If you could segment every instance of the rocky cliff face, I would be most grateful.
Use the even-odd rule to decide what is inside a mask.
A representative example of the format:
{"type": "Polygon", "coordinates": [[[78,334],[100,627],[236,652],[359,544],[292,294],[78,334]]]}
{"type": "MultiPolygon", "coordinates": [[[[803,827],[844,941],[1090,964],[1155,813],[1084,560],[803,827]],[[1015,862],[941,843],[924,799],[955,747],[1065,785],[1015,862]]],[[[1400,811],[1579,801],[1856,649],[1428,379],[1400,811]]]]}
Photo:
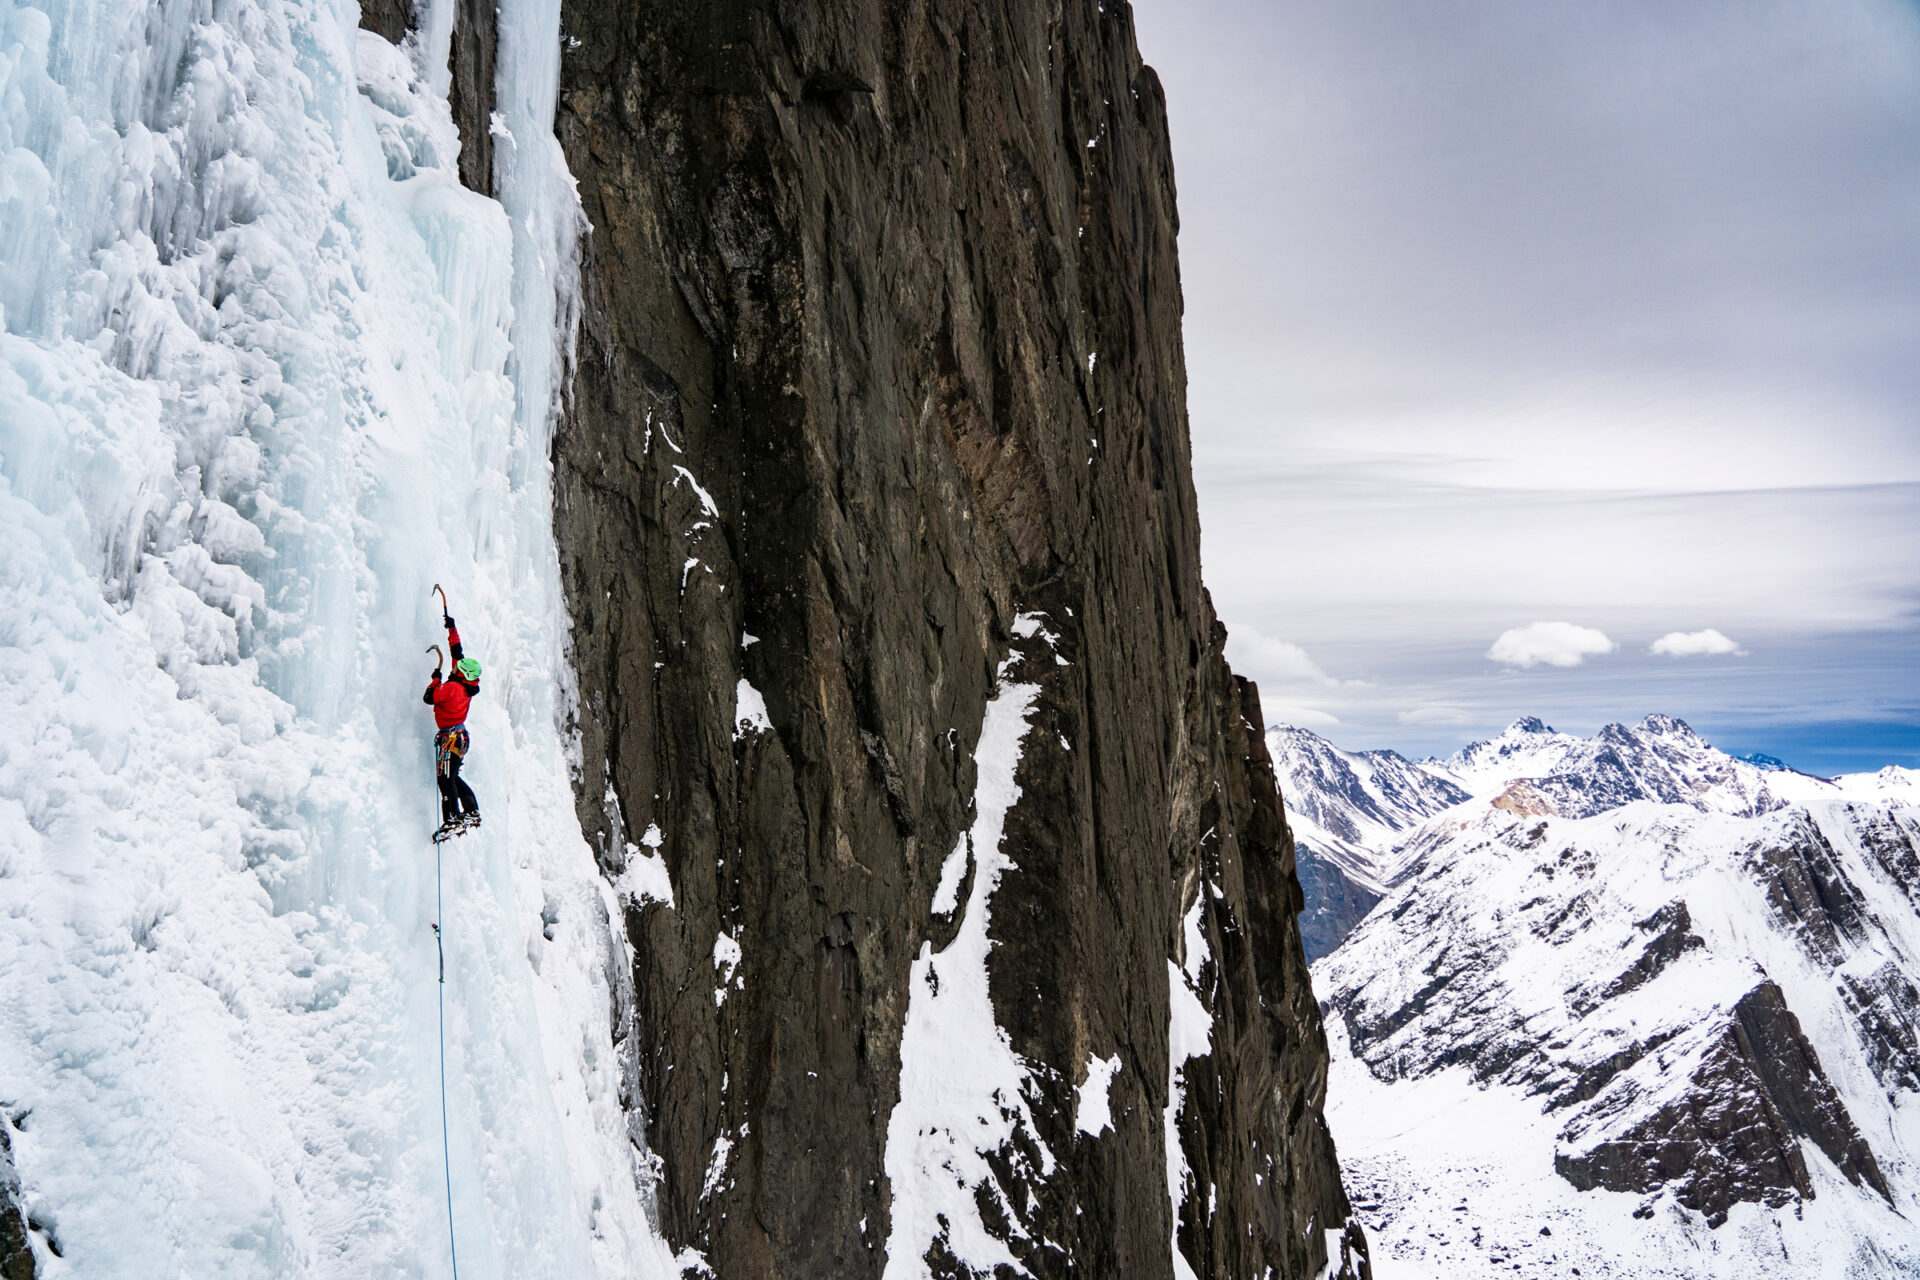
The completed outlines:
{"type": "Polygon", "coordinates": [[[32,1280],[38,1272],[29,1239],[29,1226],[20,1201],[20,1182],[12,1160],[11,1121],[0,1116],[0,1280],[32,1280]]]}
{"type": "Polygon", "coordinates": [[[566,0],[559,132],[590,223],[576,376],[555,447],[556,523],[575,630],[583,818],[627,904],[621,1023],[633,1127],[654,1154],[660,1228],[723,1275],[982,1274],[1002,1265],[1047,1275],[1312,1276],[1332,1246],[1363,1265],[1322,1114],[1327,1053],[1294,919],[1302,901],[1251,686],[1231,675],[1201,575],[1185,416],[1174,193],[1161,94],[1121,4],[684,5],[566,0]],[[936,973],[977,910],[985,932],[990,1031],[952,1049],[955,1080],[1007,1048],[1019,1082],[993,1094],[977,1171],[913,1168],[900,1061],[910,1013],[939,996],[936,973]],[[1025,709],[1008,795],[981,739],[989,703],[1019,688],[1025,709]],[[915,1180],[959,1186],[959,1209],[910,1217],[915,1180]]]}
{"type": "MultiPolygon", "coordinates": [[[[1724,1225],[1734,1204],[1759,1201],[1775,1208],[1816,1195],[1799,1140],[1806,1139],[1855,1184],[1868,1186],[1890,1201],[1893,1195],[1871,1151],[1833,1088],[1776,983],[1766,980],[1735,1002],[1731,1016],[1699,1058],[1695,1071],[1656,1108],[1638,1116],[1618,1132],[1582,1149],[1575,1145],[1584,1130],[1571,1128],[1574,1149],[1556,1152],[1555,1171],[1581,1190],[1599,1188],[1643,1194],[1669,1189],[1678,1204],[1701,1213],[1710,1228],[1724,1225]]],[[[1630,1064],[1610,1061],[1609,1077],[1630,1064]]]]}

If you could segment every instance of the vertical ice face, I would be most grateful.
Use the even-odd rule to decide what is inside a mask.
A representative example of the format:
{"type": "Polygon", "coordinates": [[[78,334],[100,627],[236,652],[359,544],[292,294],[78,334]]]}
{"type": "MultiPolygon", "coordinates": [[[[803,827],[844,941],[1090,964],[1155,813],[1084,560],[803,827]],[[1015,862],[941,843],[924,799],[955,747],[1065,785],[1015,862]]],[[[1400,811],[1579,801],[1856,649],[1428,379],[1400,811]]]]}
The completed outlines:
{"type": "Polygon", "coordinates": [[[450,3],[430,7],[422,45],[402,51],[355,29],[351,4],[118,0],[0,0],[0,604],[0,1104],[24,1117],[13,1151],[36,1221],[89,1276],[439,1276],[448,1270],[437,1091],[430,719],[418,701],[439,623],[429,587],[446,584],[469,648],[486,667],[469,770],[489,825],[446,850],[444,915],[451,1172],[463,1275],[676,1275],[646,1220],[611,1047],[608,892],[578,831],[561,732],[565,623],[551,538],[547,426],[570,321],[575,202],[551,132],[558,41],[556,4],[507,0],[500,5],[500,202],[458,186],[444,62],[450,3]]]}

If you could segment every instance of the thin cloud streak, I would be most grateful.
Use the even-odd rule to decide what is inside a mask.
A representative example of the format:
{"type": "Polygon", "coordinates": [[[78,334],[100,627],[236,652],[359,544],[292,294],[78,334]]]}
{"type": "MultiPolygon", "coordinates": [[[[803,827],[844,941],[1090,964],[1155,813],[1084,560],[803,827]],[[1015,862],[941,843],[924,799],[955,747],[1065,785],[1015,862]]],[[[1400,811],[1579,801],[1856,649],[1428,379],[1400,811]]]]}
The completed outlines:
{"type": "Polygon", "coordinates": [[[1229,625],[1311,654],[1317,678],[1255,671],[1270,704],[1298,702],[1384,743],[1414,747],[1533,712],[1579,725],[1663,710],[1762,732],[1916,717],[1908,658],[1920,643],[1920,279],[1920,9],[1894,0],[1544,0],[1411,9],[1395,0],[1150,0],[1135,7],[1142,53],[1166,83],[1180,195],[1190,408],[1208,582],[1229,625]],[[1539,619],[1574,618],[1622,643],[1622,651],[1579,667],[1488,668],[1487,639],[1539,619]],[[1751,652],[1739,661],[1680,661],[1649,646],[1707,622],[1751,652]]]}

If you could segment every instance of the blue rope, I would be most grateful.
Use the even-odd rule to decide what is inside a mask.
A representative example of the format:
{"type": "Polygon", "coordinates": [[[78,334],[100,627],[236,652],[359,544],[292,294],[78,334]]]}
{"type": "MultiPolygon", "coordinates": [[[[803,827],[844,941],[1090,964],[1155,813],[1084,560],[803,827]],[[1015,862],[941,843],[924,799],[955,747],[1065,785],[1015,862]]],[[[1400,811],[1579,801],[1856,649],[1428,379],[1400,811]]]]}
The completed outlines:
{"type": "Polygon", "coordinates": [[[457,1252],[455,1241],[451,1187],[450,1144],[446,1102],[445,989],[444,941],[439,920],[444,919],[441,870],[442,862],[442,847],[436,842],[436,922],[433,926],[439,958],[439,1012],[440,1096],[443,1126],[443,1166],[446,1182],[450,1254],[454,1280],[458,1277],[457,1252]]]}

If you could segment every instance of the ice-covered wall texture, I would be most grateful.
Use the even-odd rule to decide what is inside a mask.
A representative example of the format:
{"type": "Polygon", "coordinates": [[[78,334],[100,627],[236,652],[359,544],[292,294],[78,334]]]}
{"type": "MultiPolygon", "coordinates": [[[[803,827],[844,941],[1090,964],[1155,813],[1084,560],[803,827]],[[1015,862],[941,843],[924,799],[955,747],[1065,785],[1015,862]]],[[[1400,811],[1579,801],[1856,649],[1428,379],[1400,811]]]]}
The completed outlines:
{"type": "Polygon", "coordinates": [[[42,1267],[92,1277],[438,1276],[449,1269],[437,1061],[434,824],[429,715],[420,702],[443,582],[484,676],[470,770],[489,823],[446,851],[446,1044],[453,1212],[466,1277],[673,1273],[647,1225],[611,1042],[608,895],[575,821],[564,740],[564,626],[551,528],[548,443],[579,214],[550,126],[559,51],[555,4],[502,0],[494,148],[498,202],[462,188],[446,94],[448,13],[429,12],[407,53],[358,28],[357,6],[320,0],[0,0],[0,1038],[0,1098],[42,1267]]]}

